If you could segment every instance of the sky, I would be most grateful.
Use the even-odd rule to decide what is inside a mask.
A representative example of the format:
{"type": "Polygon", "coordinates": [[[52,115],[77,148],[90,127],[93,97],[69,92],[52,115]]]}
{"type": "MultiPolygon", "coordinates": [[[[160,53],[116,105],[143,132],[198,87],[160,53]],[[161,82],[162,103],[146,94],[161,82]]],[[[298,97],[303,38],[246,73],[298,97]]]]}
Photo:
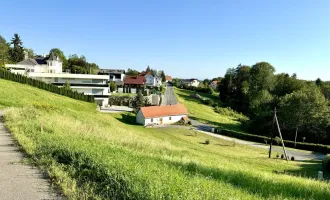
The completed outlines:
{"type": "Polygon", "coordinates": [[[31,48],[38,54],[48,53],[51,48],[59,48],[68,56],[72,54],[84,55],[88,62],[94,62],[102,68],[119,69],[133,68],[139,70],[144,70],[148,65],[152,68],[164,70],[166,74],[180,78],[197,78],[202,79],[223,76],[228,68],[235,67],[239,64],[252,65],[261,61],[266,61],[272,64],[276,69],[276,73],[296,73],[298,78],[312,80],[319,78],[323,80],[330,80],[330,0],[278,0],[274,1],[254,0],[233,0],[223,1],[219,0],[211,1],[204,0],[196,1],[192,0],[138,1],[106,1],[92,0],[94,1],[77,0],[38,1],[30,0],[28,1],[2,1],[0,12],[0,34],[8,40],[16,33],[20,35],[24,47],[31,48]]]}

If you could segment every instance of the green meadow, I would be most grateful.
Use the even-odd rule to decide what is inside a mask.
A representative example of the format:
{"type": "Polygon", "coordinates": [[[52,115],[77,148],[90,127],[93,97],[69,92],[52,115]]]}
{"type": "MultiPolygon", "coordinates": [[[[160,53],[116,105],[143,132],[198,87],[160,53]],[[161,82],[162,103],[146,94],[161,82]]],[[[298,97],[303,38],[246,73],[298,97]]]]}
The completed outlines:
{"type": "MultiPolygon", "coordinates": [[[[146,128],[133,124],[134,115],[125,113],[113,115],[97,112],[95,104],[75,100],[25,85],[0,79],[0,108],[5,110],[5,120],[6,124],[30,160],[48,173],[51,179],[69,199],[247,199],[328,199],[330,195],[330,186],[328,182],[315,180],[317,172],[321,168],[321,164],[315,161],[295,162],[276,159],[269,159],[267,150],[259,149],[222,140],[186,129],[164,128],[160,129],[146,128]],[[206,140],[211,141],[207,146],[206,140]]],[[[183,91],[177,91],[180,101],[184,101],[191,115],[202,120],[209,120],[227,127],[239,129],[239,124],[234,118],[226,116],[213,116],[209,111],[210,107],[205,107],[192,99],[186,98],[183,91]]]]}

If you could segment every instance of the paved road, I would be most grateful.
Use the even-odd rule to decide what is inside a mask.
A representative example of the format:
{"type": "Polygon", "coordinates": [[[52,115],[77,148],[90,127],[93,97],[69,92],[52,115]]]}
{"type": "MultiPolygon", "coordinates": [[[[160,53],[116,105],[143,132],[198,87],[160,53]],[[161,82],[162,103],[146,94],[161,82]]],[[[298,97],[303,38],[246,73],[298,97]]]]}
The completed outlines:
{"type": "Polygon", "coordinates": [[[0,200],[27,200],[50,199],[65,199],[53,191],[48,180],[43,177],[39,170],[33,167],[26,165],[22,164],[23,156],[16,146],[11,134],[7,130],[4,125],[3,118],[3,113],[4,112],[0,111],[0,200]]]}
{"type": "Polygon", "coordinates": [[[166,90],[163,101],[162,100],[162,105],[174,105],[178,103],[178,102],[175,95],[174,90],[172,86],[168,84],[166,90]]]}

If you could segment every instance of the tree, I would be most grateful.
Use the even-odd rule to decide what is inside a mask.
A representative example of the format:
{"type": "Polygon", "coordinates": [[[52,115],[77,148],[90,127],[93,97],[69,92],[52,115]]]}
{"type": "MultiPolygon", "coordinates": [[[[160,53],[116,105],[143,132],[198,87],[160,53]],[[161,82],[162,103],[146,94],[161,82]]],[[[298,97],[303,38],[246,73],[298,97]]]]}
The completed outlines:
{"type": "Polygon", "coordinates": [[[162,82],[165,82],[166,81],[166,77],[164,72],[165,71],[162,70],[158,71],[159,78],[160,76],[162,78],[162,82]]]}
{"type": "Polygon", "coordinates": [[[151,70],[148,64],[146,71],[147,73],[151,71],[151,70]]]}
{"type": "Polygon", "coordinates": [[[117,86],[115,81],[110,81],[109,88],[110,86],[110,91],[113,92],[117,90],[117,86]]]}
{"type": "Polygon", "coordinates": [[[274,78],[275,68],[267,62],[259,62],[252,66],[250,72],[250,87],[249,89],[253,96],[253,93],[263,90],[266,90],[271,91],[272,87],[273,88],[275,80],[274,78]]]}
{"type": "Polygon", "coordinates": [[[24,48],[24,52],[26,53],[28,58],[34,58],[35,57],[35,53],[34,53],[33,49],[29,48],[24,48]]]}
{"type": "Polygon", "coordinates": [[[63,86],[63,88],[69,91],[72,91],[72,87],[71,89],[70,84],[67,80],[63,86]]]}
{"type": "Polygon", "coordinates": [[[10,45],[6,42],[5,38],[3,38],[0,34],[0,66],[4,66],[7,62],[8,61],[9,53],[10,45]]]}
{"type": "Polygon", "coordinates": [[[204,85],[208,86],[210,84],[210,80],[208,79],[204,79],[203,82],[204,85]]]}
{"type": "Polygon", "coordinates": [[[329,108],[327,100],[321,92],[319,88],[314,85],[310,85],[305,87],[290,94],[288,94],[281,98],[280,107],[279,117],[282,127],[289,130],[293,130],[297,128],[297,127],[305,132],[314,135],[309,138],[315,138],[319,141],[325,138],[326,134],[325,130],[329,125],[329,108]]]}
{"type": "Polygon", "coordinates": [[[143,95],[141,91],[139,91],[136,96],[136,109],[137,111],[142,107],[144,106],[144,101],[145,103],[143,95]]]}
{"type": "Polygon", "coordinates": [[[24,50],[22,44],[22,42],[18,34],[16,33],[15,32],[14,36],[11,41],[11,44],[13,44],[13,49],[12,47],[9,51],[9,55],[12,62],[16,63],[22,61],[24,58],[24,50]]]}
{"type": "Polygon", "coordinates": [[[62,63],[63,70],[64,70],[68,69],[69,65],[68,67],[68,61],[62,50],[61,50],[58,48],[54,48],[50,50],[49,55],[51,55],[53,53],[56,57],[57,55],[62,63]]]}
{"type": "Polygon", "coordinates": [[[322,84],[322,80],[319,78],[317,78],[315,82],[315,83],[317,86],[321,86],[322,84]]]}
{"type": "Polygon", "coordinates": [[[131,76],[138,76],[139,74],[140,73],[136,70],[128,68],[127,73],[126,71],[126,75],[131,76]]]}

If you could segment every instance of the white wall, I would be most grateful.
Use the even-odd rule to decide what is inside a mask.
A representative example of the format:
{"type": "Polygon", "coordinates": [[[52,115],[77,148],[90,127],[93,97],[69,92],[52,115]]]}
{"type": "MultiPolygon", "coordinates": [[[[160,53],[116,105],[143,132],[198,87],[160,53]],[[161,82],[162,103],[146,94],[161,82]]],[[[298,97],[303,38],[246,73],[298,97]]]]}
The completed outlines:
{"type": "Polygon", "coordinates": [[[147,74],[146,76],[145,74],[146,81],[146,85],[155,86],[155,80],[154,76],[153,76],[149,74],[147,74]]]}
{"type": "Polygon", "coordinates": [[[160,118],[162,118],[162,124],[172,124],[177,122],[181,120],[185,115],[166,116],[163,117],[147,118],[145,120],[142,114],[141,110],[140,110],[137,115],[136,118],[136,122],[143,125],[154,124],[160,124],[160,118]],[[170,119],[171,116],[171,121],[170,119]]]}

